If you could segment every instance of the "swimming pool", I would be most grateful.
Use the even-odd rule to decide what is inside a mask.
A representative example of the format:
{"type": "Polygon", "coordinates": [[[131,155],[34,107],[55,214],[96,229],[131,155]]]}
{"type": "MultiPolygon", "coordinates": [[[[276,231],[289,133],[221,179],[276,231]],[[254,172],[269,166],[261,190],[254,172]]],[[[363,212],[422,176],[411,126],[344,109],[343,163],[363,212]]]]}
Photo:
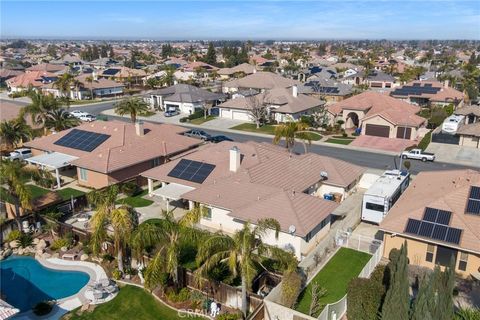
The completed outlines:
{"type": "Polygon", "coordinates": [[[39,302],[47,300],[56,300],[68,297],[73,295],[80,291],[89,281],[90,277],[87,273],[74,271],[65,271],[50,269],[43,266],[36,260],[32,257],[18,256],[12,256],[7,259],[0,262],[0,292],[3,299],[10,304],[19,309],[23,312],[31,309],[39,302]]]}

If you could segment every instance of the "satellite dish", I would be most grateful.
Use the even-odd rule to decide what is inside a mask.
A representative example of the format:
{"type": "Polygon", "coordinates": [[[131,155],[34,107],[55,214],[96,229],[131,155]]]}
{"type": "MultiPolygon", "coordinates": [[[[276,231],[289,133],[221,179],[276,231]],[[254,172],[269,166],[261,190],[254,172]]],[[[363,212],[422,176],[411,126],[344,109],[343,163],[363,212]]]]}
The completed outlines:
{"type": "Polygon", "coordinates": [[[324,179],[328,179],[328,173],[325,171],[321,171],[320,174],[320,176],[324,179]]]}
{"type": "Polygon", "coordinates": [[[294,234],[296,230],[296,227],[294,225],[290,225],[288,229],[288,230],[290,234],[294,234]]]}

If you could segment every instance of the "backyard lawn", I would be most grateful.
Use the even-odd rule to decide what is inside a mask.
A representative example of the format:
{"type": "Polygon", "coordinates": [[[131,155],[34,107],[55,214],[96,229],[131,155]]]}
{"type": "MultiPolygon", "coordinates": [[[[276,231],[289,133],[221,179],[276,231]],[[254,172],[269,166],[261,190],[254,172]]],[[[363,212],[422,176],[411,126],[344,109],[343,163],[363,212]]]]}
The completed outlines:
{"type": "Polygon", "coordinates": [[[35,199],[40,197],[50,192],[50,190],[45,189],[41,187],[34,185],[27,185],[26,187],[30,190],[32,197],[32,199],[35,199]]]}
{"type": "Polygon", "coordinates": [[[330,138],[325,141],[328,143],[339,144],[346,145],[350,144],[354,139],[347,139],[349,138],[343,139],[330,138]]]}
{"type": "Polygon", "coordinates": [[[56,192],[63,200],[67,200],[71,199],[71,197],[75,198],[81,196],[85,194],[84,192],[76,189],[70,188],[66,188],[56,191],[56,192]]]}
{"type": "Polygon", "coordinates": [[[312,282],[318,282],[320,286],[325,288],[327,290],[327,294],[319,300],[321,304],[326,304],[335,302],[341,299],[346,294],[348,284],[352,278],[357,277],[371,257],[369,254],[351,249],[342,247],[328,262],[307,287],[300,295],[296,308],[295,310],[308,314],[311,301],[311,286],[312,282]]]}
{"type": "Polygon", "coordinates": [[[155,298],[143,289],[132,286],[124,286],[113,300],[98,306],[91,312],[84,312],[80,315],[75,314],[81,310],[76,309],[66,315],[61,319],[81,320],[100,319],[104,320],[127,319],[143,320],[154,319],[165,319],[171,320],[187,318],[188,319],[205,319],[203,318],[184,315],[180,315],[175,311],[155,300],[155,298]]]}
{"type": "Polygon", "coordinates": [[[274,135],[275,126],[271,125],[264,125],[257,129],[256,124],[250,123],[244,123],[239,125],[238,125],[231,128],[230,129],[243,131],[260,133],[274,135]]]}
{"type": "Polygon", "coordinates": [[[193,124],[199,125],[211,120],[215,119],[216,117],[212,115],[208,115],[205,119],[203,116],[199,118],[193,119],[189,121],[192,125],[193,124]]]}
{"type": "Polygon", "coordinates": [[[142,192],[137,195],[120,199],[116,201],[116,204],[124,204],[128,205],[132,207],[145,207],[150,205],[154,203],[154,201],[142,198],[148,194],[148,190],[143,190],[142,192]]]}

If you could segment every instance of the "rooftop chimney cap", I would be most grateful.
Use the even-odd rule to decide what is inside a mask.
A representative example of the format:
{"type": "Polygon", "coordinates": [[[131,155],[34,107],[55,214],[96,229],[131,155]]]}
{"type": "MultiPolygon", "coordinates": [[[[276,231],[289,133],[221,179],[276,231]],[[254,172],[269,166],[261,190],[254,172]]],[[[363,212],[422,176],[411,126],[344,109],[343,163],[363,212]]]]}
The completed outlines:
{"type": "Polygon", "coordinates": [[[296,227],[294,225],[290,225],[288,229],[288,230],[290,234],[294,234],[296,231],[296,227]]]}
{"type": "Polygon", "coordinates": [[[240,149],[236,146],[234,146],[230,149],[233,151],[240,151],[240,149]]]}
{"type": "Polygon", "coordinates": [[[321,171],[320,174],[320,176],[324,179],[328,179],[328,173],[325,171],[321,171]]]}

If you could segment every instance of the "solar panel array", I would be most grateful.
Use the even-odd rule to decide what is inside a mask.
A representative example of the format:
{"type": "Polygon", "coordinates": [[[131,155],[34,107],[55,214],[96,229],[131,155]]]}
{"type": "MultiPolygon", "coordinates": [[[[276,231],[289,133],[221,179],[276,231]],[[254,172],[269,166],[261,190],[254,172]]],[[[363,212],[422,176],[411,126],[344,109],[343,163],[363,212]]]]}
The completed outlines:
{"type": "Polygon", "coordinates": [[[470,190],[470,194],[467,203],[466,213],[472,214],[475,215],[480,215],[480,187],[474,186],[472,186],[470,190]]]}
{"type": "Polygon", "coordinates": [[[110,137],[110,135],[93,132],[76,129],[72,129],[69,133],[57,140],[54,144],[57,145],[84,151],[91,152],[110,137]]]}
{"type": "Polygon", "coordinates": [[[168,173],[168,176],[201,184],[208,177],[215,167],[214,165],[207,163],[183,159],[168,173]]]}
{"type": "Polygon", "coordinates": [[[115,75],[119,72],[121,71],[118,69],[106,69],[108,70],[104,70],[102,74],[105,75],[111,75],[111,76],[115,75]]]}
{"type": "Polygon", "coordinates": [[[400,88],[394,90],[391,94],[394,95],[399,95],[403,96],[414,95],[431,94],[435,94],[442,89],[438,87],[427,86],[427,85],[422,86],[418,83],[414,83],[413,86],[404,86],[400,88]]]}
{"type": "Polygon", "coordinates": [[[424,213],[423,220],[411,219],[410,217],[405,228],[405,233],[407,233],[454,244],[459,244],[461,236],[463,230],[451,227],[448,226],[451,218],[451,212],[434,208],[426,207],[424,213]]]}

